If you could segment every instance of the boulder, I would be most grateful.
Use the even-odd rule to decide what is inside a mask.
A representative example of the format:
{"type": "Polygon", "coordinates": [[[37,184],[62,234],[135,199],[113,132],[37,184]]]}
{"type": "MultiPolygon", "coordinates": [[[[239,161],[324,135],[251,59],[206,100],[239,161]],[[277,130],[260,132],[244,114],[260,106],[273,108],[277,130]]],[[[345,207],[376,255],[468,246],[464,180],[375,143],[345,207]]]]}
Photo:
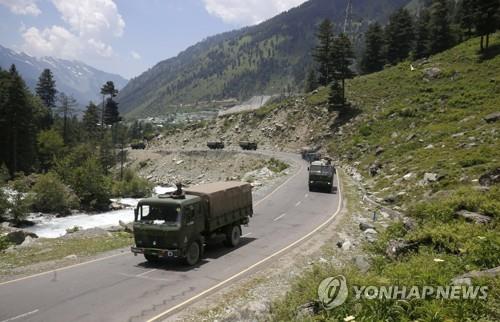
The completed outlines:
{"type": "Polygon", "coordinates": [[[436,67],[430,67],[432,68],[428,68],[424,69],[423,74],[424,72],[424,78],[428,80],[431,80],[439,78],[442,73],[442,70],[436,67]]]}
{"type": "Polygon", "coordinates": [[[375,176],[379,173],[382,168],[382,165],[380,163],[376,162],[369,167],[369,172],[371,176],[375,176]]]}
{"type": "Polygon", "coordinates": [[[490,171],[482,175],[479,179],[479,183],[483,186],[492,186],[492,185],[500,183],[500,168],[496,168],[496,169],[490,171]]]}
{"type": "Polygon", "coordinates": [[[385,151],[382,147],[377,147],[376,152],[375,150],[375,155],[377,156],[381,154],[385,151]]]}
{"type": "Polygon", "coordinates": [[[499,121],[500,119],[500,112],[496,112],[491,114],[490,114],[484,117],[484,120],[489,123],[493,123],[499,121]]]}
{"type": "Polygon", "coordinates": [[[408,242],[402,239],[397,239],[393,240],[390,240],[387,245],[385,253],[389,258],[394,259],[410,251],[415,250],[418,246],[418,244],[408,242]]]}
{"type": "Polygon", "coordinates": [[[123,226],[124,231],[129,233],[133,233],[133,223],[124,223],[123,221],[119,220],[119,224],[122,228],[123,226]]]}
{"type": "Polygon", "coordinates": [[[438,174],[434,173],[425,173],[423,179],[424,181],[429,183],[438,181],[439,177],[438,174]]]}
{"type": "Polygon", "coordinates": [[[318,314],[320,310],[320,304],[316,301],[312,301],[307,303],[306,303],[298,307],[297,308],[297,316],[299,319],[309,317],[318,314]]]}
{"type": "Polygon", "coordinates": [[[358,255],[353,258],[353,262],[358,269],[362,272],[365,273],[369,270],[370,266],[370,262],[363,256],[362,255],[358,255]]]}
{"type": "Polygon", "coordinates": [[[406,231],[410,231],[415,229],[416,227],[417,229],[417,224],[415,220],[414,219],[409,217],[405,217],[403,220],[403,225],[406,231]]]}
{"type": "Polygon", "coordinates": [[[473,222],[477,224],[486,224],[490,222],[491,221],[491,217],[477,213],[464,210],[462,210],[457,212],[456,211],[455,215],[466,219],[466,221],[473,222]]]}
{"type": "Polygon", "coordinates": [[[374,231],[375,227],[369,223],[365,222],[360,222],[359,226],[360,230],[364,231],[363,232],[369,229],[373,229],[374,231]]]}
{"type": "Polygon", "coordinates": [[[36,234],[22,230],[17,230],[9,233],[5,236],[8,242],[16,245],[20,245],[25,241],[27,237],[34,238],[39,238],[36,234]]]}

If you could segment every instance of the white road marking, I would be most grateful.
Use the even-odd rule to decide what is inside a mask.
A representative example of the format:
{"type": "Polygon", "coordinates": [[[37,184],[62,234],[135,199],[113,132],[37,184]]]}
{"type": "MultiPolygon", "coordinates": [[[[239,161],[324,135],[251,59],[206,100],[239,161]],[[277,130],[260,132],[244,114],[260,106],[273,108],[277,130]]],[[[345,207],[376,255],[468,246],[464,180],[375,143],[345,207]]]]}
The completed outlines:
{"type": "Polygon", "coordinates": [[[277,221],[286,216],[286,213],[284,213],[282,214],[273,220],[274,221],[276,222],[277,221]]]}
{"type": "Polygon", "coordinates": [[[14,317],[12,317],[8,319],[1,321],[0,322],[7,322],[12,321],[32,315],[38,312],[40,310],[38,309],[37,309],[30,312],[25,313],[14,317]]]}
{"type": "Polygon", "coordinates": [[[211,292],[236,279],[242,275],[250,271],[256,267],[285,252],[299,244],[313,235],[325,227],[332,222],[341,210],[342,202],[341,186],[340,185],[339,175],[337,175],[338,187],[338,197],[339,195],[337,210],[323,223],[317,227],[311,232],[280,250],[243,270],[236,274],[206,290],[201,292],[194,296],[170,308],[146,321],[149,322],[158,321],[158,320],[175,311],[189,304],[211,292]]]}
{"type": "Polygon", "coordinates": [[[256,206],[260,204],[262,202],[267,199],[280,189],[290,181],[298,175],[300,174],[304,167],[304,165],[301,165],[300,169],[292,176],[289,178],[275,189],[263,198],[253,204],[256,206]]]}
{"type": "Polygon", "coordinates": [[[295,206],[296,207],[297,207],[303,202],[301,201],[300,201],[296,203],[295,206]]]}
{"type": "Polygon", "coordinates": [[[137,277],[141,277],[146,275],[157,270],[158,269],[153,269],[148,271],[147,271],[140,274],[136,275],[137,277]]]}
{"type": "Polygon", "coordinates": [[[137,278],[142,279],[155,281],[170,282],[171,280],[163,278],[155,278],[146,276],[142,276],[130,274],[122,273],[118,273],[118,275],[119,275],[131,278],[137,278]]]}
{"type": "Polygon", "coordinates": [[[251,232],[248,233],[241,236],[242,237],[246,237],[252,234],[251,232]]]}
{"type": "Polygon", "coordinates": [[[305,197],[305,198],[309,198],[307,197],[309,196],[306,192],[305,197]]]}

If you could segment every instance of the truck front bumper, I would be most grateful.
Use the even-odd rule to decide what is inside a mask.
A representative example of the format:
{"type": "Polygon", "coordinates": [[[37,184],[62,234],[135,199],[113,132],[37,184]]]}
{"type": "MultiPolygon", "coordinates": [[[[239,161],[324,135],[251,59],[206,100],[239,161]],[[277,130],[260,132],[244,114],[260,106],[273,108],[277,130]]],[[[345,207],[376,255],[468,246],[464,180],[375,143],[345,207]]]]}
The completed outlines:
{"type": "Polygon", "coordinates": [[[167,249],[145,248],[135,247],[131,247],[131,250],[134,255],[143,254],[155,256],[157,256],[160,258],[176,257],[180,257],[182,255],[181,254],[180,250],[176,249],[170,249],[172,250],[167,249]]]}
{"type": "Polygon", "coordinates": [[[330,187],[332,186],[332,182],[328,181],[310,181],[309,184],[309,186],[315,186],[326,187],[330,187]]]}

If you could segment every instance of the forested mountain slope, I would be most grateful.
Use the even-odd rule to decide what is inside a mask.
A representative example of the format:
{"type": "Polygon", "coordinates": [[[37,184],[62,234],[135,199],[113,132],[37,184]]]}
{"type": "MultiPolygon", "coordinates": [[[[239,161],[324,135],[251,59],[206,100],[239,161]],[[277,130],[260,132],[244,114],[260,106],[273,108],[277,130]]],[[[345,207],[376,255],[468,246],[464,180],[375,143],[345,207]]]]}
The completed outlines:
{"type": "MultiPolygon", "coordinates": [[[[226,33],[211,37],[189,48],[175,57],[161,62],[141,75],[131,80],[119,95],[121,111],[129,117],[159,115],[167,112],[171,107],[182,103],[189,104],[216,99],[235,98],[242,100],[254,95],[279,93],[289,89],[295,90],[302,87],[308,69],[312,62],[311,49],[317,44],[315,35],[318,23],[327,17],[335,23],[336,32],[341,32],[344,23],[347,0],[311,0],[296,8],[292,9],[258,25],[226,33]]],[[[364,30],[371,20],[385,21],[392,11],[407,4],[409,0],[384,0],[378,1],[360,0],[353,2],[353,15],[354,27],[358,32],[364,30]]]]}

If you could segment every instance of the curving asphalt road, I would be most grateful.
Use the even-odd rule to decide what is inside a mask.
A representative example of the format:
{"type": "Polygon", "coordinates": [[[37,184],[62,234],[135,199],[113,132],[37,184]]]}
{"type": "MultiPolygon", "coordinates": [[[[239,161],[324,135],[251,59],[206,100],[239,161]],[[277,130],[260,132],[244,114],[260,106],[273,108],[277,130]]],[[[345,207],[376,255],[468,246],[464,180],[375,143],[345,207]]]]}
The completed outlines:
{"type": "Polygon", "coordinates": [[[307,165],[296,155],[280,153],[279,156],[291,159],[300,164],[300,169],[282,185],[262,199],[254,202],[254,215],[248,227],[243,227],[242,245],[235,249],[228,249],[221,245],[208,246],[203,260],[195,268],[187,268],[180,261],[170,260],[160,266],[154,266],[145,262],[144,257],[135,257],[128,251],[64,269],[57,270],[22,279],[0,284],[0,322],[23,321],[45,321],[49,322],[66,321],[139,321],[158,320],[166,317],[183,307],[248,273],[264,265],[266,261],[295,246],[299,240],[305,238],[334,215],[340,207],[340,195],[314,192],[309,192],[307,188],[307,165]]]}

